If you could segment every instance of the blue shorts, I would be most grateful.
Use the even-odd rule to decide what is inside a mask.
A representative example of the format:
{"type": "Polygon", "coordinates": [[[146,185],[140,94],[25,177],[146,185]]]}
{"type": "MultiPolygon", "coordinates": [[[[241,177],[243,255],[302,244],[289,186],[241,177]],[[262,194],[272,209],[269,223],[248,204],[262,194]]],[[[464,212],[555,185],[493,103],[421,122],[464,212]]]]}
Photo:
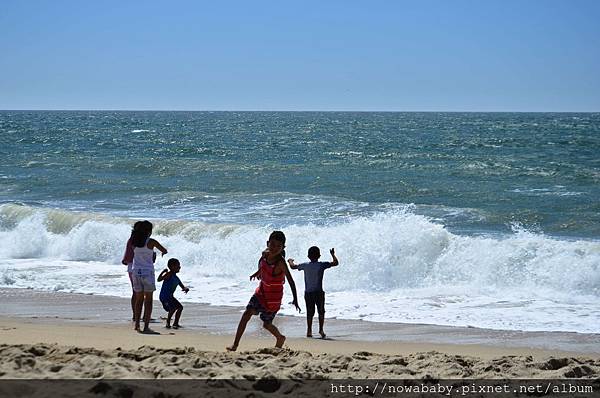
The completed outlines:
{"type": "Polygon", "coordinates": [[[276,315],[278,311],[270,312],[265,309],[256,295],[253,295],[250,300],[246,308],[248,310],[252,310],[256,311],[259,315],[260,318],[264,323],[271,324],[276,315]]]}
{"type": "Polygon", "coordinates": [[[182,304],[176,299],[172,296],[171,297],[164,300],[162,299],[160,300],[162,304],[165,311],[169,312],[174,311],[180,308],[183,308],[182,304]]]}

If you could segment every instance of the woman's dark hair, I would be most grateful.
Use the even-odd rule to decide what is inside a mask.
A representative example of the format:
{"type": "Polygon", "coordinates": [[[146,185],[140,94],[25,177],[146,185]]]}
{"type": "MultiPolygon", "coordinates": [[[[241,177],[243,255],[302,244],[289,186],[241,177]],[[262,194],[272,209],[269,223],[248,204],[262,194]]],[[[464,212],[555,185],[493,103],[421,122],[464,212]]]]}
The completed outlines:
{"type": "Polygon", "coordinates": [[[132,238],[132,243],[134,247],[144,247],[149,236],[151,235],[153,226],[149,221],[145,220],[141,221],[135,223],[131,238],[132,238]]]}
{"type": "Polygon", "coordinates": [[[133,238],[135,229],[136,230],[139,229],[142,222],[143,221],[139,221],[135,222],[132,229],[130,238],[133,238]]]}

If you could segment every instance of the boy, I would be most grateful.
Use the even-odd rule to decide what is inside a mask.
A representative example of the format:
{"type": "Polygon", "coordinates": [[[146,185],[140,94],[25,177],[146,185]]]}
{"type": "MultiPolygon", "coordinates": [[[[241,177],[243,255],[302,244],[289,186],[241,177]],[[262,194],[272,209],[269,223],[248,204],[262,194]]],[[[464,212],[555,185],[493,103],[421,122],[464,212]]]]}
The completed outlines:
{"type": "Polygon", "coordinates": [[[171,319],[173,314],[175,314],[173,328],[177,329],[181,327],[179,321],[183,308],[182,304],[178,300],[174,298],[174,293],[178,285],[187,294],[189,290],[189,287],[184,286],[176,274],[181,270],[180,261],[175,258],[170,258],[167,264],[168,268],[163,270],[158,277],[158,282],[163,281],[159,298],[164,308],[168,313],[166,324],[166,328],[171,328],[171,319]]]}
{"type": "Polygon", "coordinates": [[[334,248],[330,249],[330,253],[332,257],[332,262],[319,262],[320,255],[320,251],[318,247],[314,246],[309,248],[308,253],[309,263],[295,264],[293,259],[288,260],[290,268],[304,271],[305,287],[305,299],[307,311],[307,337],[312,337],[312,322],[316,305],[319,318],[319,333],[322,339],[326,337],[323,328],[324,324],[325,304],[325,294],[323,290],[322,285],[324,270],[331,267],[337,266],[339,263],[335,253],[334,248]]]}

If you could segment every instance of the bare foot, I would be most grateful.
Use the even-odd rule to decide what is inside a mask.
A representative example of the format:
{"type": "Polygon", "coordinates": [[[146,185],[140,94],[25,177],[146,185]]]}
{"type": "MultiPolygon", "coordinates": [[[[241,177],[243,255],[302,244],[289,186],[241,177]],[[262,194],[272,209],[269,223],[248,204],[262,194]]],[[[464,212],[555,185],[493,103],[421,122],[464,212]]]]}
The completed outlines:
{"type": "Polygon", "coordinates": [[[174,324],[173,327],[173,329],[178,329],[183,328],[182,326],[178,324],[174,324]]]}
{"type": "Polygon", "coordinates": [[[171,325],[167,324],[165,327],[165,328],[170,329],[171,327],[171,325]]]}
{"type": "Polygon", "coordinates": [[[326,337],[326,333],[325,335],[324,331],[320,330],[322,331],[319,331],[319,333],[322,339],[325,339],[326,337]]]}
{"type": "Polygon", "coordinates": [[[140,329],[140,325],[139,324],[135,324],[137,325],[134,325],[134,330],[138,331],[139,333],[140,329]]]}
{"type": "Polygon", "coordinates": [[[307,333],[306,337],[308,338],[312,338],[313,337],[311,333],[307,333]]]}
{"type": "Polygon", "coordinates": [[[235,352],[237,350],[237,346],[231,345],[233,346],[230,346],[226,347],[227,352],[228,351],[235,352]]]}
{"type": "Polygon", "coordinates": [[[284,343],[286,339],[286,337],[282,335],[278,338],[277,339],[275,347],[278,348],[282,348],[284,343]]]}

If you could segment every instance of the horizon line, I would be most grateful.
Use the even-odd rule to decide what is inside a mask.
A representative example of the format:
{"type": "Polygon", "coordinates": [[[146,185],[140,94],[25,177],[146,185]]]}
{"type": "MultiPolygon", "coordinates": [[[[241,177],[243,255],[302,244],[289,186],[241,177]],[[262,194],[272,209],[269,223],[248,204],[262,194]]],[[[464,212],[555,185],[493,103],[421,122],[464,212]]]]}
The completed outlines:
{"type": "Polygon", "coordinates": [[[0,112],[6,112],[10,111],[25,112],[39,111],[42,112],[75,112],[279,112],[302,113],[314,112],[331,113],[600,113],[600,110],[594,111],[584,111],[546,110],[542,111],[522,110],[309,110],[291,110],[281,109],[267,110],[253,109],[247,110],[225,109],[206,109],[202,110],[182,109],[42,109],[0,109],[0,112]]]}

